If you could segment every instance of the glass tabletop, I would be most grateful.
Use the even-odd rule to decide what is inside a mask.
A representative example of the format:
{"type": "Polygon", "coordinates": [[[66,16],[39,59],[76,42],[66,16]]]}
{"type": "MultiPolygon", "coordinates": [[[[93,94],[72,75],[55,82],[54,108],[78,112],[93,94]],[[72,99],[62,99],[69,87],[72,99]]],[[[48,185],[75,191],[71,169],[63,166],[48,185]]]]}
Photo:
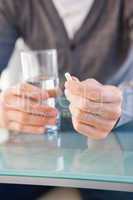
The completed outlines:
{"type": "Polygon", "coordinates": [[[77,133],[73,130],[65,131],[61,131],[60,133],[39,135],[19,135],[14,141],[10,141],[4,144],[0,145],[0,176],[24,176],[29,177],[56,178],[69,179],[105,181],[112,182],[129,183],[133,183],[133,124],[129,124],[126,126],[113,131],[106,139],[99,141],[93,141],[77,133]]]}

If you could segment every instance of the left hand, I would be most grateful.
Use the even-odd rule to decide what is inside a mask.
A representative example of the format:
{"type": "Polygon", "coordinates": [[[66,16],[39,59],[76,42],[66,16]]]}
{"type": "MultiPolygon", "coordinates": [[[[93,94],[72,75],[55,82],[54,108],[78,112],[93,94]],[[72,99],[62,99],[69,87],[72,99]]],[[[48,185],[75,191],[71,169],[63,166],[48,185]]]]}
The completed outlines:
{"type": "Polygon", "coordinates": [[[77,82],[75,78],[72,80],[70,80],[65,83],[65,93],[67,98],[70,102],[70,109],[72,116],[72,120],[75,130],[84,135],[93,139],[100,139],[104,138],[108,135],[115,125],[116,123],[119,119],[121,115],[122,95],[122,93],[119,88],[109,85],[103,85],[93,79],[88,79],[82,82],[78,81],[77,82]]]}

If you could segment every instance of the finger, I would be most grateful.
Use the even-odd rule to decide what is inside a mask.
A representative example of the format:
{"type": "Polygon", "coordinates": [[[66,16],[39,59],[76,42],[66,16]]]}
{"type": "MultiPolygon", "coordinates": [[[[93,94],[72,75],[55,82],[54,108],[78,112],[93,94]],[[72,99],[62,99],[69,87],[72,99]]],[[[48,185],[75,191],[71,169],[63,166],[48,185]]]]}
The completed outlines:
{"type": "Polygon", "coordinates": [[[3,128],[7,128],[8,124],[8,119],[6,109],[4,105],[3,105],[1,106],[0,107],[0,127],[3,128]]]}
{"type": "Polygon", "coordinates": [[[56,118],[49,118],[41,116],[33,115],[26,113],[18,111],[12,110],[11,110],[7,112],[7,116],[9,121],[12,121],[23,124],[24,125],[40,126],[49,125],[55,125],[56,123],[56,118]]]}
{"type": "Polygon", "coordinates": [[[122,102],[122,94],[121,90],[117,87],[108,85],[104,85],[106,86],[103,86],[102,96],[103,98],[103,102],[110,102],[108,103],[112,102],[110,103],[117,102],[122,102]]]}
{"type": "Polygon", "coordinates": [[[57,110],[54,108],[50,107],[46,105],[43,105],[38,102],[38,103],[33,101],[30,99],[24,99],[18,96],[9,96],[11,97],[7,99],[5,103],[6,109],[13,109],[18,110],[24,112],[30,113],[38,115],[43,115],[49,117],[53,117],[57,116],[57,110]]]}
{"type": "Polygon", "coordinates": [[[73,76],[71,76],[72,78],[72,80],[79,82],[79,79],[77,77],[73,76]]]}
{"type": "Polygon", "coordinates": [[[105,119],[114,120],[120,117],[122,111],[121,104],[119,103],[99,103],[91,101],[87,99],[81,98],[83,97],[78,97],[74,95],[69,95],[69,97],[68,98],[71,103],[72,106],[75,107],[75,101],[76,103],[76,107],[81,110],[85,112],[93,114],[98,115],[105,119]]]}
{"type": "Polygon", "coordinates": [[[78,121],[74,119],[72,119],[73,123],[73,125],[76,131],[92,139],[104,139],[109,133],[104,131],[100,131],[100,130],[95,128],[95,127],[87,125],[78,121]]]}
{"type": "Polygon", "coordinates": [[[114,126],[116,122],[117,121],[105,119],[99,116],[95,115],[85,112],[82,111],[78,109],[77,108],[70,105],[70,110],[72,114],[73,117],[78,121],[87,125],[93,126],[94,127],[100,130],[107,131],[112,130],[112,129],[114,126]]]}
{"type": "Polygon", "coordinates": [[[92,79],[89,79],[91,80],[81,82],[77,81],[79,82],[73,80],[68,82],[68,80],[65,84],[65,86],[69,93],[74,95],[84,97],[82,98],[87,98],[91,100],[96,101],[96,102],[101,100],[101,96],[102,90],[101,84],[96,81],[92,79]]]}
{"type": "Polygon", "coordinates": [[[48,90],[47,89],[48,95],[49,98],[60,96],[62,92],[61,91],[59,88],[57,88],[48,90]]]}
{"type": "MultiPolygon", "coordinates": [[[[101,86],[102,86],[102,84],[94,79],[87,79],[83,81],[78,81],[80,80],[76,77],[74,76],[70,76],[72,77],[72,80],[68,80],[70,81],[75,81],[82,84],[83,85],[89,84],[91,86],[98,86],[96,87],[101,86]]],[[[65,87],[69,86],[68,85],[68,81],[67,82],[66,80],[65,87]]]]}
{"type": "Polygon", "coordinates": [[[15,122],[10,122],[8,126],[8,129],[19,132],[29,133],[36,134],[40,134],[44,133],[45,129],[44,127],[30,126],[31,125],[26,126],[28,125],[23,125],[19,123],[15,122]]]}
{"type": "Polygon", "coordinates": [[[48,96],[48,92],[45,90],[35,86],[34,86],[30,84],[24,83],[20,85],[17,85],[17,86],[10,88],[12,89],[7,90],[7,94],[10,94],[11,93],[18,96],[22,96],[35,99],[35,100],[38,99],[36,100],[41,99],[46,99],[50,96],[48,96]]]}
{"type": "Polygon", "coordinates": [[[96,82],[92,81],[93,83],[88,82],[90,81],[82,82],[70,81],[65,84],[66,88],[70,94],[71,94],[83,97],[93,101],[107,103],[118,102],[122,101],[122,95],[121,90],[114,86],[103,86],[100,84],[96,82]]]}

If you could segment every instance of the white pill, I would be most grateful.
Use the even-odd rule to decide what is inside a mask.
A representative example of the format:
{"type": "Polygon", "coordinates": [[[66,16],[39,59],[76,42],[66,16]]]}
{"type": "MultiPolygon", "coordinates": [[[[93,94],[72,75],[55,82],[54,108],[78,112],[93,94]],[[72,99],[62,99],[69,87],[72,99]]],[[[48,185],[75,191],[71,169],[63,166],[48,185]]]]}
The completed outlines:
{"type": "Polygon", "coordinates": [[[67,81],[72,80],[72,78],[70,74],[71,73],[66,72],[68,73],[65,73],[65,78],[66,76],[67,81]]]}

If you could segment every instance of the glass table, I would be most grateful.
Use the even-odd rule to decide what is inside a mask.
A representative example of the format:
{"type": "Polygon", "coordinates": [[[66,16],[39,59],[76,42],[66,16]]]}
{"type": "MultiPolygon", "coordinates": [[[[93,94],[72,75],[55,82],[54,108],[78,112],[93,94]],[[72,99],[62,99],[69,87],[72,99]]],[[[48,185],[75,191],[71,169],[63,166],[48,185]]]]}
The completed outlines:
{"type": "Polygon", "coordinates": [[[15,183],[20,184],[43,185],[88,188],[111,190],[128,191],[133,191],[133,124],[129,124],[125,126],[113,131],[108,138],[101,141],[92,141],[81,135],[76,133],[72,130],[62,131],[60,133],[39,135],[20,135],[14,140],[10,140],[4,144],[0,144],[0,183],[15,183]]]}

